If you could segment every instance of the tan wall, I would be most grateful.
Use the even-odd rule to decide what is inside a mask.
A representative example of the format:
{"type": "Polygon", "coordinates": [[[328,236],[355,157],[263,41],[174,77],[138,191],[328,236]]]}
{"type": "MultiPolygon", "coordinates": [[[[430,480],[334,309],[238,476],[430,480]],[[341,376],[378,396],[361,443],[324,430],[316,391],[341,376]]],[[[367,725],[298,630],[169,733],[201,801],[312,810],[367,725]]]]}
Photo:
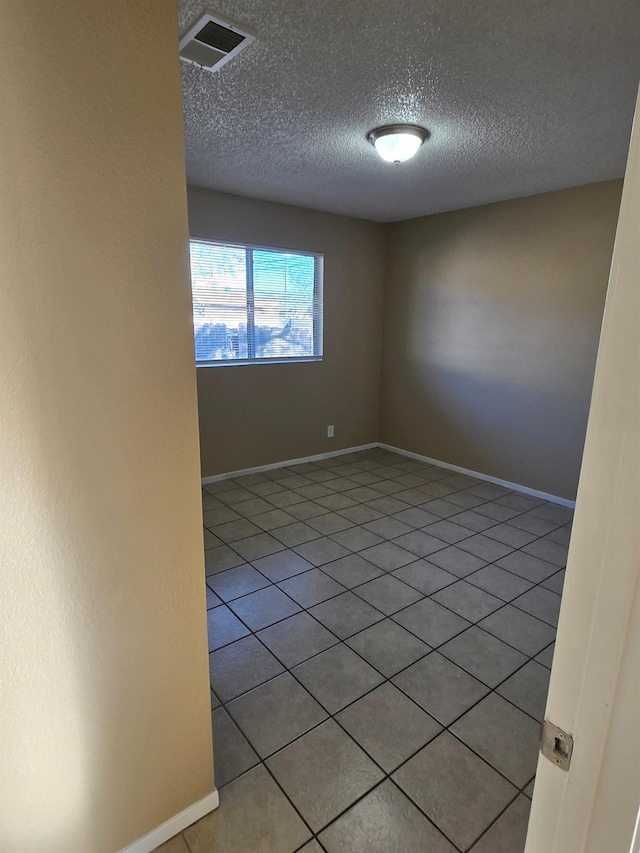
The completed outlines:
{"type": "Polygon", "coordinates": [[[383,225],[195,188],[188,188],[190,233],[192,237],[324,253],[324,355],[321,363],[221,366],[197,368],[202,467],[203,476],[246,468],[372,442],[378,440],[382,286],[385,230],[383,225]],[[335,439],[325,437],[328,424],[335,425],[335,439]]]}
{"type": "Polygon", "coordinates": [[[175,3],[153,0],[55,3],[10,1],[0,7],[0,84],[3,129],[0,157],[0,398],[1,564],[0,625],[0,850],[9,853],[114,853],[213,790],[194,375],[187,252],[187,227],[175,3]]]}
{"type": "Polygon", "coordinates": [[[390,227],[385,290],[381,417],[381,439],[389,444],[567,498],[575,497],[586,426],[597,347],[622,185],[619,180],[398,223],[390,227]]]}

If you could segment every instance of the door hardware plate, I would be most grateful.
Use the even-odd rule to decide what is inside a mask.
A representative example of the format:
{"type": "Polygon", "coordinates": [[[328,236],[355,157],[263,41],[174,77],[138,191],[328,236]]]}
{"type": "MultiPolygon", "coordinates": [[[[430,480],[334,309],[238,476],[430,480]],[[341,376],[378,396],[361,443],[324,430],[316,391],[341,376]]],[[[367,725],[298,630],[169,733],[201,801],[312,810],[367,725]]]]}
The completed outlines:
{"type": "Polygon", "coordinates": [[[541,727],[541,739],[540,750],[545,757],[562,770],[567,771],[570,766],[574,743],[573,737],[569,734],[548,720],[545,720],[541,727]]]}

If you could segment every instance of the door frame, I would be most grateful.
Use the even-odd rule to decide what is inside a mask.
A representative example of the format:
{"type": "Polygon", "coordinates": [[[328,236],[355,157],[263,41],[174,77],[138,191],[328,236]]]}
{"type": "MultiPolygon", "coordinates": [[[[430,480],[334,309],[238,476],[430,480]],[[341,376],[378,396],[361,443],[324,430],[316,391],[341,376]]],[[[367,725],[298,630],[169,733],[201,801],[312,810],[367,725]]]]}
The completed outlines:
{"type": "Polygon", "coordinates": [[[575,737],[571,768],[565,773],[540,754],[525,853],[605,853],[598,839],[607,839],[606,853],[629,853],[632,847],[640,797],[640,738],[636,729],[640,713],[640,638],[640,343],[640,96],[631,140],[606,301],[572,535],[545,717],[575,737]],[[639,710],[637,716],[629,712],[629,702],[639,710]]]}

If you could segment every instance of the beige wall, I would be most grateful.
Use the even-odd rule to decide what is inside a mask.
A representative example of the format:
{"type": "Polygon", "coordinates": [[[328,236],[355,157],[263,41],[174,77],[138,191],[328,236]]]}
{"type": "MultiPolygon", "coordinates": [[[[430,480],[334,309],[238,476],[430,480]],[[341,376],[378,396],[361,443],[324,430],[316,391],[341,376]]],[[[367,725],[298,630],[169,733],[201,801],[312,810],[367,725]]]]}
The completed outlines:
{"type": "Polygon", "coordinates": [[[114,853],[213,790],[194,372],[187,253],[187,227],[175,4],[153,0],[55,3],[10,1],[0,6],[0,86],[3,128],[0,155],[0,398],[1,564],[0,625],[0,849],[5,853],[114,853]]]}
{"type": "Polygon", "coordinates": [[[324,354],[322,362],[263,365],[240,365],[197,368],[202,466],[202,475],[207,476],[372,442],[378,440],[382,286],[385,229],[383,225],[195,188],[188,188],[190,233],[192,237],[324,253],[324,354]],[[325,437],[328,424],[335,425],[335,439],[325,437]]]}
{"type": "Polygon", "coordinates": [[[621,192],[621,182],[614,181],[403,222],[390,227],[385,290],[381,417],[381,440],[392,445],[567,498],[575,497],[606,289],[621,192]]]}

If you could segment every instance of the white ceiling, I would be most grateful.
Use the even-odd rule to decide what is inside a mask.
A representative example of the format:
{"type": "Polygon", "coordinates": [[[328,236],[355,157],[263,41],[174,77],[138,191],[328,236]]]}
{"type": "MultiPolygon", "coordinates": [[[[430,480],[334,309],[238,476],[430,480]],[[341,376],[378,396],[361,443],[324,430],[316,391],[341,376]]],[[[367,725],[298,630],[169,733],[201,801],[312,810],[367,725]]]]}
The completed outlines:
{"type": "Polygon", "coordinates": [[[257,41],[213,75],[181,62],[188,183],[218,190],[376,220],[391,221],[619,177],[623,174],[640,67],[640,2],[632,0],[249,0],[179,0],[180,32],[206,9],[257,34],[257,41]],[[433,135],[412,161],[398,166],[382,162],[364,136],[375,125],[408,121],[426,126],[433,135]]]}

